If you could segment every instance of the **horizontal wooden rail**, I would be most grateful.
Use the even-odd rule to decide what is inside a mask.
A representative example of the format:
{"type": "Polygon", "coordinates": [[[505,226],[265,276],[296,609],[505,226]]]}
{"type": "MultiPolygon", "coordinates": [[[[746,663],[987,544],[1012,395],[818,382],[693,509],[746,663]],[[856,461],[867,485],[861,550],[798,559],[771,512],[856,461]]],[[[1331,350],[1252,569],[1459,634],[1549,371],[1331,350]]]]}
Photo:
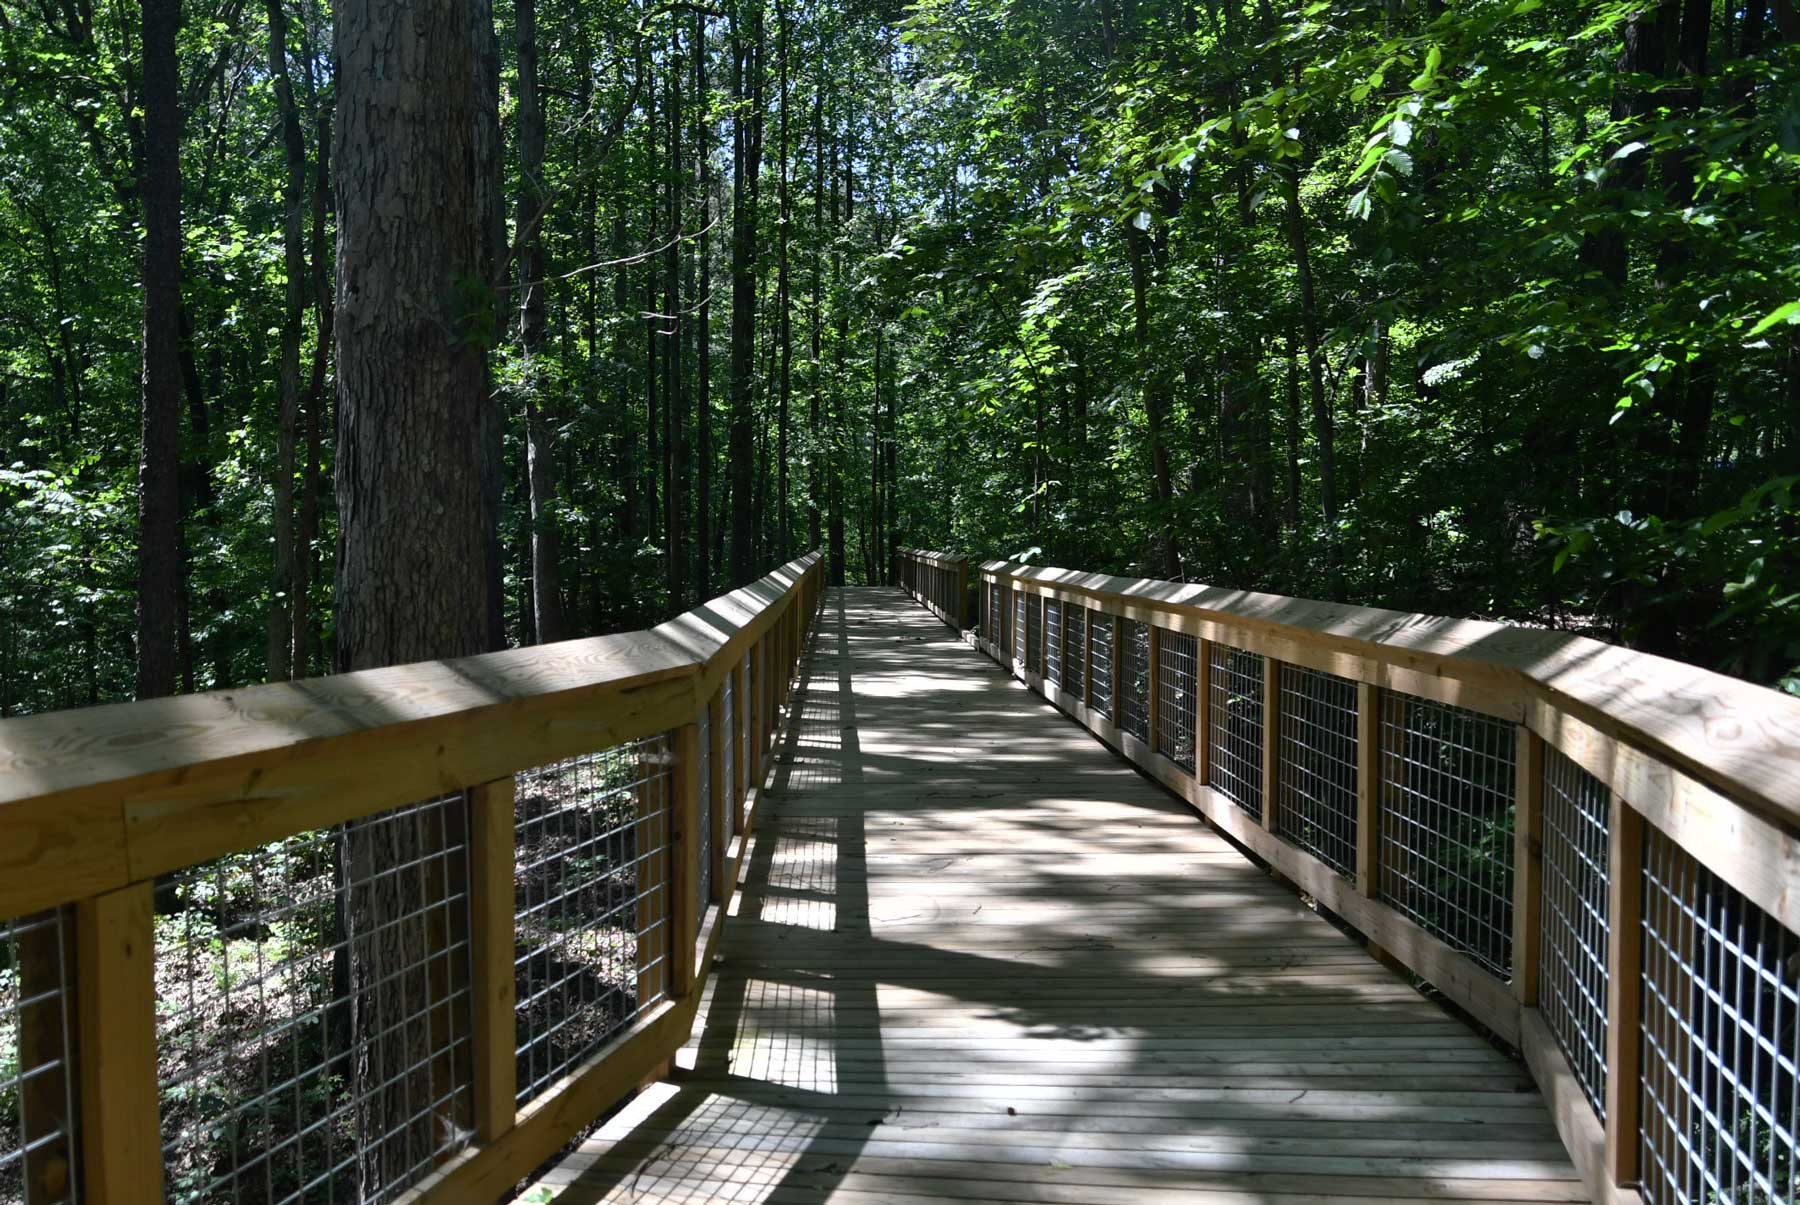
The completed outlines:
{"type": "Polygon", "coordinates": [[[913,597],[939,618],[960,632],[969,627],[973,612],[970,602],[970,562],[966,556],[903,548],[899,554],[901,584],[913,597]]]}
{"type": "MultiPolygon", "coordinates": [[[[349,1175],[381,1179],[384,1197],[425,1202],[495,1200],[618,1100],[666,1066],[687,1037],[732,897],[773,745],[786,728],[786,706],[824,590],[817,551],[651,630],[325,678],[0,721],[0,965],[23,958],[29,975],[20,1072],[34,1085],[26,1202],[64,1198],[71,1183],[84,1205],[162,1201],[163,1105],[202,1097],[183,1076],[231,1074],[231,1066],[171,1053],[171,1041],[205,1041],[205,1028],[179,1031],[179,1001],[159,1010],[157,974],[192,934],[162,923],[165,893],[213,890],[206,866],[269,914],[240,917],[215,900],[198,948],[227,959],[188,990],[222,993],[275,960],[285,993],[330,990],[311,1015],[348,1026],[357,989],[292,977],[347,950],[373,983],[404,975],[422,1003],[393,1040],[411,1075],[449,1094],[400,1119],[380,1115],[393,1090],[337,1116],[378,1136],[350,1153],[349,1175]],[[636,1000],[580,997],[602,1032],[583,1049],[542,1024],[516,975],[545,974],[570,922],[628,939],[625,992],[636,956],[636,1000]],[[418,965],[381,967],[356,927],[378,893],[388,895],[385,945],[418,965]],[[325,872],[326,902],[281,898],[281,874],[309,858],[325,872]],[[556,927],[537,919],[551,867],[568,880],[556,927]],[[519,836],[543,837],[529,866],[519,836]],[[54,1112],[62,1134],[36,1132],[54,1112]]],[[[277,1125],[257,1135],[256,1192],[280,1175],[317,1186],[320,1122],[306,1141],[277,1125]]],[[[293,1101],[323,1097],[332,1038],[292,1069],[293,1101]]],[[[313,1023],[303,1016],[271,1027],[284,1043],[313,1023]]],[[[183,1193],[214,1173],[185,1159],[183,1193]]],[[[9,1151],[8,1117],[0,1116],[0,1158],[9,1151]]],[[[237,1126],[221,1121],[205,1132],[230,1139],[237,1126]]]]}
{"type": "MultiPolygon", "coordinates": [[[[1776,1048],[1789,1066],[1800,1053],[1795,1027],[1760,1035],[1725,1032],[1765,1013],[1792,1016],[1800,939],[1800,700],[1696,668],[1569,634],[991,560],[978,566],[976,645],[1191,805],[1211,823],[1523,1053],[1595,1201],[1684,1200],[1680,1174],[1753,1185],[1770,1200],[1788,1190],[1741,1152],[1773,1148],[1772,1169],[1800,1145],[1786,1105],[1747,1097],[1784,1091],[1766,1068],[1733,1066],[1743,1050],[1776,1048]],[[1679,1126],[1653,1126],[1641,1095],[1652,1072],[1664,1076],[1657,1090],[1729,1135],[1736,1141],[1694,1144],[1679,1126]],[[1716,1074],[1710,1089],[1663,1035],[1703,1034],[1716,1074]],[[1723,926],[1756,924],[1770,931],[1755,942],[1717,936],[1723,926]],[[1731,995],[1733,981],[1761,984],[1767,1007],[1731,995]],[[1655,866],[1643,833],[1659,833],[1655,866]],[[1644,900],[1658,888],[1661,912],[1644,900]]],[[[929,554],[910,554],[917,567],[939,563],[929,554]]]]}

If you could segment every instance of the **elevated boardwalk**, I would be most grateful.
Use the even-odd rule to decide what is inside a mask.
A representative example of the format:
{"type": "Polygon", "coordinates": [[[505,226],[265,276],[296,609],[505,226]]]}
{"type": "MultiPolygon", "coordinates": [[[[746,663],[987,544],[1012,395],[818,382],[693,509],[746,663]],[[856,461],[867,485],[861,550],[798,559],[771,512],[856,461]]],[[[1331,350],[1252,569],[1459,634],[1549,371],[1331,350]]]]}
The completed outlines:
{"type": "Polygon", "coordinates": [[[1588,1200],[1532,1080],[1514,1063],[1385,968],[1166,793],[971,648],[897,589],[830,591],[795,699],[798,721],[783,741],[696,1028],[672,1079],[647,1088],[522,1198],[534,1202],[1047,1202],[1052,1203],[1588,1200]]]}

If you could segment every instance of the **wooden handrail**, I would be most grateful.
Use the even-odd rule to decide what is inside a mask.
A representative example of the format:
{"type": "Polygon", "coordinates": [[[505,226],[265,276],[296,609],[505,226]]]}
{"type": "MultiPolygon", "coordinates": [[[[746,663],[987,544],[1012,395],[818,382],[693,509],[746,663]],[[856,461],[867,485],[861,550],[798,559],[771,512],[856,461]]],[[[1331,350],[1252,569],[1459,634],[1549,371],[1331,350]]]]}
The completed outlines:
{"type": "Polygon", "coordinates": [[[946,623],[959,631],[968,627],[971,611],[968,597],[971,567],[970,559],[964,555],[932,552],[903,547],[899,552],[901,584],[908,592],[946,623]]]}
{"type": "MultiPolygon", "coordinates": [[[[1800,926],[1800,700],[1705,670],[1564,633],[1153,580],[1124,578],[994,560],[979,565],[981,614],[972,641],[1284,876],[1523,1052],[1594,1200],[1636,1202],[1640,1005],[1645,915],[1643,834],[1651,829],[1793,934],[1800,926]],[[1381,763],[1385,726],[1410,707],[1464,708],[1511,732],[1513,795],[1507,800],[1512,886],[1509,978],[1404,913],[1382,890],[1385,809],[1390,806],[1381,763]],[[1611,798],[1606,962],[1605,1125],[1538,1008],[1546,752],[1557,751],[1611,798]],[[1349,865],[1330,865],[1275,822],[1282,761],[1281,682],[1288,666],[1347,678],[1355,744],[1355,797],[1340,805],[1354,821],[1356,849],[1349,865]],[[1260,816],[1235,802],[1212,774],[1214,690],[1208,685],[1215,642],[1257,660],[1259,749],[1243,769],[1259,782],[1260,816]],[[1193,733],[1169,750],[1157,719],[1169,665],[1152,659],[1141,707],[1151,718],[1143,740],[1123,725],[1124,623],[1149,624],[1151,655],[1190,637],[1193,660],[1178,704],[1193,711],[1193,733]],[[1048,665],[1048,622],[1024,623],[1050,605],[1087,607],[1083,646],[1059,651],[1081,659],[1080,690],[1066,691],[1048,665]],[[1110,640],[1111,706],[1098,709],[1093,670],[1110,640]],[[1044,649],[1024,649],[1025,630],[1043,632],[1044,649]],[[1384,699],[1403,710],[1384,714],[1384,699]]],[[[1453,784],[1438,807],[1461,806],[1453,784]]],[[[1664,1008],[1694,1008],[1693,1000],[1672,999],[1664,1008]]],[[[927,554],[907,554],[920,564],[937,563],[927,554]]]]}
{"type": "Polygon", "coordinates": [[[79,1101],[84,1205],[161,1201],[154,880],[162,874],[424,800],[462,796],[468,877],[464,925],[469,967],[469,1142],[402,1199],[428,1203],[496,1199],[615,1102],[664,1067],[688,1037],[758,811],[768,746],[787,726],[783,708],[824,590],[818,551],[647,631],[303,681],[0,721],[0,921],[71,903],[78,973],[51,987],[73,1001],[77,1028],[61,1057],[79,1101]],[[672,737],[651,763],[667,799],[644,800],[667,831],[636,871],[638,898],[658,898],[656,988],[635,1017],[581,1064],[521,1107],[515,1100],[514,982],[516,949],[514,774],[666,733],[672,737]],[[711,876],[701,877],[700,792],[711,800],[711,876]],[[701,776],[701,718],[709,721],[712,774],[701,776]],[[734,733],[720,732],[728,681],[735,704],[734,733]],[[737,770],[726,784],[719,760],[729,741],[737,770]]]}

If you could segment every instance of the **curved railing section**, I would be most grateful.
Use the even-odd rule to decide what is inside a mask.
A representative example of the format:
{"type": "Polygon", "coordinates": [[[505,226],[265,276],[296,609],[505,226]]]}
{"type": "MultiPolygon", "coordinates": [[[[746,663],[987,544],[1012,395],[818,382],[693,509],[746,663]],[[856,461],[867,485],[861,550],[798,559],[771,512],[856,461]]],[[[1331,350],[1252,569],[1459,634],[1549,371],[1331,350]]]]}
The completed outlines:
{"type": "Polygon", "coordinates": [[[939,618],[960,632],[970,627],[973,611],[970,601],[970,564],[967,556],[906,548],[899,551],[900,584],[913,597],[939,618]]]}
{"type": "Polygon", "coordinates": [[[817,552],[654,629],[458,659],[0,722],[0,1199],[30,1205],[232,1199],[460,1202],[498,1199],[669,1060],[688,1037],[798,664],[823,591],[817,552]]]}
{"type": "Polygon", "coordinates": [[[1795,1198],[1800,1074],[1800,702],[1738,680],[1564,633],[993,561],[979,565],[977,645],[1407,969],[1523,1052],[1594,1200],[1773,1202],[1795,1198]]]}

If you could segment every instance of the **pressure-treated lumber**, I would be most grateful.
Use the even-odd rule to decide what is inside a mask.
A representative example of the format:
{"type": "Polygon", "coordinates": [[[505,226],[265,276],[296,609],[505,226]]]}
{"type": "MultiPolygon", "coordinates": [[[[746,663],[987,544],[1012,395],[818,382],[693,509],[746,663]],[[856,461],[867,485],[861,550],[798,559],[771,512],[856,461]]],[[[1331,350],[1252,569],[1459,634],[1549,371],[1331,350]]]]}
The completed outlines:
{"type": "Polygon", "coordinates": [[[634,1100],[538,1186],[578,1201],[879,1201],[918,1205],[971,1200],[1058,1202],[1586,1199],[1543,1103],[1521,1071],[1470,1030],[1380,966],[1191,815],[1186,805],[1132,771],[893,591],[834,591],[796,712],[760,804],[742,892],[682,1075],[634,1100]]]}

